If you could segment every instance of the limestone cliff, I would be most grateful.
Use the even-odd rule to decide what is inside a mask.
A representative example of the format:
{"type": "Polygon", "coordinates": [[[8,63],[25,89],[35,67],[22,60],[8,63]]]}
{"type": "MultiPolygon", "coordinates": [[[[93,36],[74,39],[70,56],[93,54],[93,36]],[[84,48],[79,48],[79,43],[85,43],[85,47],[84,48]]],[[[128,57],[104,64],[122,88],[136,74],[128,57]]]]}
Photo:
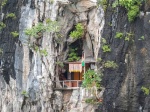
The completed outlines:
{"type": "Polygon", "coordinates": [[[2,0],[1,5],[1,26],[0,37],[1,41],[0,46],[1,50],[1,54],[0,61],[1,59],[0,88],[0,112],[46,112],[61,111],[63,107],[63,97],[61,91],[55,91],[54,88],[58,85],[55,81],[59,80],[59,76],[58,70],[56,66],[56,62],[61,61],[65,61],[67,57],[68,50],[70,45],[75,44],[80,40],[84,47],[85,53],[95,58],[97,58],[100,46],[101,31],[102,31],[104,24],[104,13],[101,7],[97,8],[96,0],[80,0],[76,1],[54,0],[2,0]],[[59,22],[61,30],[60,31],[61,37],[56,36],[56,35],[53,31],[49,32],[44,32],[37,38],[32,37],[25,34],[25,29],[31,28],[35,26],[39,23],[45,24],[49,20],[55,21],[59,22]],[[74,28],[77,23],[82,23],[84,26],[84,39],[75,40],[71,40],[69,36],[70,33],[74,28]],[[18,34],[20,35],[15,37],[12,33],[18,34]],[[44,50],[45,51],[43,54],[39,52],[44,50]]]}
{"type": "Polygon", "coordinates": [[[149,0],[146,2],[142,1],[140,5],[140,12],[133,22],[129,22],[126,8],[121,6],[113,7],[115,0],[102,0],[101,4],[96,0],[1,0],[0,3],[0,76],[0,112],[56,112],[68,111],[72,112],[83,111],[90,112],[94,111],[101,112],[149,112],[150,105],[149,104],[150,100],[149,95],[145,95],[141,88],[142,87],[149,87],[150,70],[149,53],[149,37],[150,19],[149,0]],[[103,105],[95,106],[82,103],[81,99],[84,95],[81,88],[77,90],[66,92],[54,89],[61,86],[60,82],[58,84],[60,72],[62,68],[57,66],[59,62],[66,62],[70,47],[79,47],[78,51],[81,58],[82,50],[86,54],[86,58],[97,60],[95,70],[101,70],[103,73],[102,85],[105,89],[103,96],[103,105]],[[36,37],[25,34],[25,29],[31,29],[38,25],[45,25],[52,21],[56,21],[57,25],[53,24],[53,28],[48,31],[39,28],[38,34],[34,34],[36,37]],[[79,22],[84,26],[84,31],[82,38],[74,39],[69,36],[79,22]],[[105,62],[112,62],[112,61],[116,63],[116,67],[112,68],[105,62]],[[55,32],[53,29],[59,25],[59,31],[55,32]]]}

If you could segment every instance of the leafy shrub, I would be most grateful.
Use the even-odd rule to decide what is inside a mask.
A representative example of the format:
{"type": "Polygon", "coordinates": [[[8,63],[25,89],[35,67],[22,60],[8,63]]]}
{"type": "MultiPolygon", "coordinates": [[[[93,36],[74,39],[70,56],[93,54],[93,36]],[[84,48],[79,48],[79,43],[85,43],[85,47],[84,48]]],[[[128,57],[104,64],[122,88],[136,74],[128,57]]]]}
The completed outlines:
{"type": "Polygon", "coordinates": [[[12,32],[11,31],[11,35],[14,37],[18,37],[19,35],[20,34],[16,31],[12,32]]]}
{"type": "Polygon", "coordinates": [[[143,86],[142,85],[141,89],[144,93],[145,95],[149,95],[150,91],[150,89],[143,86]]]}
{"type": "Polygon", "coordinates": [[[3,50],[4,49],[0,48],[0,57],[3,53],[3,50]]]}
{"type": "Polygon", "coordinates": [[[129,22],[135,21],[134,20],[138,15],[140,11],[140,9],[141,3],[145,0],[116,0],[113,5],[113,7],[115,7],[119,5],[126,8],[127,12],[127,14],[129,22]]]}
{"type": "Polygon", "coordinates": [[[86,71],[83,77],[84,79],[82,82],[83,87],[88,88],[92,87],[93,85],[93,84],[97,86],[95,87],[100,87],[100,83],[102,74],[99,74],[97,73],[93,70],[90,69],[86,71]]]}
{"type": "Polygon", "coordinates": [[[121,39],[123,37],[123,33],[119,32],[116,32],[115,38],[117,38],[121,39]]]}
{"type": "Polygon", "coordinates": [[[145,38],[146,37],[142,36],[137,40],[144,40],[145,38]]]}
{"type": "Polygon", "coordinates": [[[3,0],[1,6],[4,7],[6,5],[7,1],[8,0],[3,0]]]}
{"type": "Polygon", "coordinates": [[[135,5],[131,7],[130,10],[129,9],[127,14],[129,22],[135,21],[134,20],[137,16],[138,15],[140,10],[139,7],[140,6],[135,5]]]}
{"type": "Polygon", "coordinates": [[[55,63],[57,64],[57,65],[63,68],[64,67],[64,63],[60,61],[59,61],[55,63]]]}
{"type": "Polygon", "coordinates": [[[10,13],[6,15],[6,18],[9,18],[16,19],[16,15],[14,13],[10,13]]]}
{"type": "Polygon", "coordinates": [[[46,20],[46,25],[44,25],[44,24],[39,22],[36,26],[34,26],[31,28],[29,28],[24,31],[26,35],[35,37],[36,38],[42,35],[43,32],[58,32],[60,30],[60,26],[59,26],[57,21],[52,21],[49,19],[46,20]]]}
{"type": "Polygon", "coordinates": [[[48,56],[48,53],[46,49],[41,50],[39,51],[41,55],[46,56],[48,56]]]}
{"type": "Polygon", "coordinates": [[[108,1],[106,0],[97,0],[97,5],[100,6],[101,5],[104,10],[105,11],[106,11],[108,3],[108,1]]]}
{"type": "Polygon", "coordinates": [[[37,25],[32,27],[31,29],[27,29],[25,30],[25,34],[29,36],[38,37],[38,33],[43,33],[41,32],[45,31],[45,25],[44,27],[43,23],[38,23],[37,25]]]}
{"type": "Polygon", "coordinates": [[[25,97],[29,97],[27,92],[24,90],[21,92],[21,96],[22,95],[25,97]]]}
{"type": "Polygon", "coordinates": [[[81,38],[83,36],[84,32],[84,26],[80,23],[78,23],[75,27],[75,31],[72,31],[70,35],[70,37],[75,38],[81,38]]]}
{"type": "Polygon", "coordinates": [[[0,30],[1,30],[7,26],[2,22],[0,22],[0,30]]]}
{"type": "Polygon", "coordinates": [[[80,58],[77,53],[76,50],[77,52],[77,48],[73,49],[72,48],[69,50],[68,61],[72,62],[73,61],[78,61],[80,58]]]}
{"type": "Polygon", "coordinates": [[[104,67],[107,68],[113,68],[114,69],[118,67],[118,65],[113,61],[107,61],[104,63],[104,67]]]}
{"type": "Polygon", "coordinates": [[[111,50],[111,48],[107,45],[103,45],[102,48],[103,52],[110,52],[111,50]]]}

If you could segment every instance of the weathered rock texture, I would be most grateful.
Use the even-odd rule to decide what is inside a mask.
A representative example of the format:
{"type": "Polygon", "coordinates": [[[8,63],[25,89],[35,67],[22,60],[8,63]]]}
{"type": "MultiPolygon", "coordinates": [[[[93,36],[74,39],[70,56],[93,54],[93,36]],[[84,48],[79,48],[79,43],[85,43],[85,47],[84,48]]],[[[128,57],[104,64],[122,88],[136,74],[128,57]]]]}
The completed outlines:
{"type": "Polygon", "coordinates": [[[96,4],[96,0],[80,0],[76,1],[68,0],[70,1],[58,0],[8,0],[1,10],[0,14],[1,18],[1,22],[6,23],[6,28],[3,28],[0,33],[0,46],[3,52],[0,58],[1,65],[0,80],[0,112],[46,112],[61,111],[63,106],[62,100],[63,96],[61,91],[54,91],[55,85],[60,86],[54,83],[60,78],[58,76],[59,74],[55,66],[55,61],[62,61],[66,60],[69,47],[72,43],[80,41],[84,45],[80,47],[83,49],[87,55],[92,57],[97,58],[100,46],[100,42],[101,32],[103,28],[104,24],[104,13],[101,8],[97,8],[96,4]],[[24,30],[27,28],[31,28],[39,22],[43,22],[45,24],[48,17],[52,20],[56,20],[60,23],[61,27],[60,33],[62,37],[61,38],[55,37],[54,32],[44,32],[41,38],[35,39],[24,34],[24,30]],[[75,40],[70,40],[69,34],[73,30],[75,25],[80,22],[85,26],[85,31],[83,39],[75,40]],[[36,44],[38,45],[40,50],[46,49],[48,53],[48,56],[44,56],[39,53],[39,51],[35,51],[32,46],[36,44]],[[6,18],[7,13],[13,13],[16,15],[16,19],[10,18],[6,18]],[[16,31],[19,33],[19,38],[14,38],[10,33],[16,31]]]}
{"type": "Polygon", "coordinates": [[[131,23],[129,23],[126,15],[126,11],[123,7],[112,8],[111,5],[114,1],[115,0],[108,0],[108,4],[110,4],[107,8],[105,16],[105,24],[104,29],[103,36],[107,41],[108,45],[112,46],[111,47],[111,52],[109,53],[103,53],[101,50],[100,54],[103,60],[105,61],[109,60],[114,61],[118,64],[119,67],[115,69],[106,69],[104,70],[104,74],[103,83],[105,87],[103,107],[103,112],[148,112],[150,111],[149,106],[149,97],[146,96],[141,90],[141,86],[149,87],[150,83],[149,82],[149,69],[150,71],[149,64],[150,64],[149,57],[150,59],[149,53],[150,49],[149,44],[149,35],[150,37],[149,31],[150,23],[149,25],[150,14],[148,8],[148,3],[145,10],[143,5],[141,9],[140,17],[137,17],[135,21],[131,23]],[[130,37],[130,41],[125,41],[125,38],[119,39],[114,38],[116,34],[116,32],[121,32],[125,35],[128,33],[132,33],[133,35],[134,36],[130,37]],[[142,36],[146,37],[142,40],[141,38],[142,36]]]}

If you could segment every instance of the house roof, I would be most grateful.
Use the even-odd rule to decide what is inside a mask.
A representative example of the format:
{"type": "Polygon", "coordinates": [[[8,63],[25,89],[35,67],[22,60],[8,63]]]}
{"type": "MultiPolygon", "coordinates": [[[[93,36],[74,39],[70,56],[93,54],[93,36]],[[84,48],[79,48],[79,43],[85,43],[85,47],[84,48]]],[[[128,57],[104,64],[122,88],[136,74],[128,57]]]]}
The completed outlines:
{"type": "MultiPolygon", "coordinates": [[[[97,61],[92,57],[86,57],[85,59],[85,63],[95,63],[97,61]]],[[[72,64],[81,64],[82,60],[81,58],[79,61],[72,62],[68,62],[67,60],[63,63],[72,64]]]]}

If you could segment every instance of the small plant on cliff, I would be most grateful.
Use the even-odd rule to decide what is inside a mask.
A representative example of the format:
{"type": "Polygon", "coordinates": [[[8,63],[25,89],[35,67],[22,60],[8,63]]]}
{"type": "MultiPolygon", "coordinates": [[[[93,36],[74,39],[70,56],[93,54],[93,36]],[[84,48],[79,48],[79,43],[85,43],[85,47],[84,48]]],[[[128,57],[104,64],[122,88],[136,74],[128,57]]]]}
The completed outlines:
{"type": "Polygon", "coordinates": [[[123,38],[123,33],[119,32],[116,32],[115,38],[119,38],[119,39],[123,38]]]}
{"type": "Polygon", "coordinates": [[[9,18],[16,19],[16,15],[14,13],[10,13],[6,15],[6,18],[9,18]]]}
{"type": "Polygon", "coordinates": [[[145,0],[116,0],[113,5],[113,7],[115,7],[119,5],[126,8],[127,12],[127,14],[129,22],[135,21],[134,20],[138,15],[140,11],[140,9],[141,3],[145,0]]]}
{"type": "Polygon", "coordinates": [[[45,25],[44,27],[43,23],[39,23],[35,26],[34,26],[31,28],[25,30],[25,34],[29,36],[38,37],[40,33],[43,33],[41,32],[45,31],[45,25]]]}
{"type": "Polygon", "coordinates": [[[84,26],[80,23],[79,23],[75,26],[75,30],[71,32],[70,37],[75,38],[81,38],[83,36],[84,32],[84,26]]]}
{"type": "Polygon", "coordinates": [[[44,25],[44,24],[39,22],[39,23],[31,28],[29,28],[24,31],[26,35],[31,36],[37,38],[42,36],[43,32],[58,32],[60,28],[60,27],[57,22],[58,21],[52,21],[49,19],[46,20],[46,25],[44,25]]]}
{"type": "Polygon", "coordinates": [[[16,38],[17,37],[19,36],[19,33],[16,31],[12,32],[11,31],[11,35],[16,38]]]}
{"type": "Polygon", "coordinates": [[[143,86],[141,88],[142,92],[143,91],[145,95],[149,95],[150,93],[150,89],[143,86]]]}
{"type": "Polygon", "coordinates": [[[107,68],[113,68],[114,69],[118,67],[118,65],[113,61],[107,61],[104,63],[104,67],[107,68]]]}
{"type": "Polygon", "coordinates": [[[0,22],[0,30],[1,30],[7,26],[2,22],[0,22]]]}
{"type": "Polygon", "coordinates": [[[4,49],[0,48],[0,57],[3,53],[3,50],[4,49]]]}
{"type": "Polygon", "coordinates": [[[106,52],[110,52],[111,51],[111,47],[110,49],[109,45],[104,45],[103,44],[102,49],[104,53],[106,52]]]}
{"type": "Polygon", "coordinates": [[[64,67],[64,63],[60,61],[57,61],[56,64],[57,65],[62,68],[64,67]]]}
{"type": "Polygon", "coordinates": [[[146,37],[142,36],[137,40],[144,40],[145,38],[146,37]]]}
{"type": "Polygon", "coordinates": [[[105,12],[106,10],[108,5],[108,1],[106,0],[97,0],[97,6],[100,6],[100,4],[105,12]]]}
{"type": "Polygon", "coordinates": [[[48,56],[48,53],[46,49],[41,50],[39,51],[41,55],[46,56],[48,56]]]}
{"type": "Polygon", "coordinates": [[[21,92],[21,96],[22,95],[25,97],[29,97],[28,93],[26,93],[28,92],[24,90],[21,92]]]}
{"type": "Polygon", "coordinates": [[[1,6],[4,7],[6,5],[7,1],[8,0],[3,0],[1,6]]]}
{"type": "Polygon", "coordinates": [[[54,2],[54,0],[49,0],[50,4],[53,4],[54,2]]]}
{"type": "Polygon", "coordinates": [[[68,61],[72,62],[73,61],[78,61],[80,58],[77,53],[77,48],[72,49],[74,48],[72,48],[69,50],[68,61]]]}
{"type": "Polygon", "coordinates": [[[90,69],[86,71],[83,77],[84,79],[82,82],[83,87],[88,88],[95,86],[99,88],[100,87],[100,83],[102,74],[100,73],[98,73],[93,70],[90,69]]]}

